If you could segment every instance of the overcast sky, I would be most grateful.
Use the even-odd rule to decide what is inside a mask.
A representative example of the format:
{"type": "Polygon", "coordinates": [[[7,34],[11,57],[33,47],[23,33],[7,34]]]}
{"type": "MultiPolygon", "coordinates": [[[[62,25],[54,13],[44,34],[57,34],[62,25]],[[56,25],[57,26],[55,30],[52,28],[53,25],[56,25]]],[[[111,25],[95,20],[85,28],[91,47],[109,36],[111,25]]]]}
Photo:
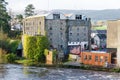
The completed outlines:
{"type": "Polygon", "coordinates": [[[36,10],[45,10],[60,9],[64,9],[79,10],[90,10],[88,9],[92,10],[96,10],[107,9],[120,9],[120,0],[5,0],[9,3],[8,4],[7,8],[9,9],[9,8],[13,10],[14,11],[24,11],[25,7],[29,4],[33,4],[36,10]]]}

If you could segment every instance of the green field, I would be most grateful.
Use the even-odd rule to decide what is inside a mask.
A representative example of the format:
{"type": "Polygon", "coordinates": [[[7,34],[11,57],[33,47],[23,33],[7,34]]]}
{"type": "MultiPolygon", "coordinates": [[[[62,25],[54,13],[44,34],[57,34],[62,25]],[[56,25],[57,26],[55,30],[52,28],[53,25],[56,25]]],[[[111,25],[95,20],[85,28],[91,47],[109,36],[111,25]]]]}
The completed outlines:
{"type": "Polygon", "coordinates": [[[95,26],[97,27],[92,27],[92,30],[107,30],[107,26],[98,26],[100,27],[95,26]]]}

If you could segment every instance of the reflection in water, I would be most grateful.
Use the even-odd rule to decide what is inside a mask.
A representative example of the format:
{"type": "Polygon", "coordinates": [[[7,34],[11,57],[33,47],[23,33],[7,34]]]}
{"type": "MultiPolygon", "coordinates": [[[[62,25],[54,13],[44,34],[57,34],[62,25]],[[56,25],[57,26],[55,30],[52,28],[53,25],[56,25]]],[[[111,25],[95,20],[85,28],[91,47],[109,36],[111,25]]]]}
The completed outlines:
{"type": "Polygon", "coordinates": [[[3,64],[1,65],[0,66],[0,78],[4,78],[4,77],[6,73],[5,74],[6,70],[7,69],[5,69],[3,64]]]}
{"type": "Polygon", "coordinates": [[[91,71],[76,69],[63,69],[55,68],[57,69],[51,68],[47,69],[49,68],[32,67],[29,67],[20,65],[10,64],[0,64],[0,80],[120,80],[120,73],[115,73],[103,72],[91,71]]]}

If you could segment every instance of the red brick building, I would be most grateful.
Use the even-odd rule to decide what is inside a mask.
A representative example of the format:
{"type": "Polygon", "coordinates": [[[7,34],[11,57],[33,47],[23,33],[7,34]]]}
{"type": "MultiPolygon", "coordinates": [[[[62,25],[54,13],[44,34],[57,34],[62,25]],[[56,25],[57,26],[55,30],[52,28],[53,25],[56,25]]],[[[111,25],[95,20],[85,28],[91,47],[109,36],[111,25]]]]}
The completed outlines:
{"type": "Polygon", "coordinates": [[[93,51],[95,52],[81,52],[81,63],[89,65],[100,66],[104,66],[106,62],[109,64],[111,64],[111,53],[101,52],[93,51]]]}

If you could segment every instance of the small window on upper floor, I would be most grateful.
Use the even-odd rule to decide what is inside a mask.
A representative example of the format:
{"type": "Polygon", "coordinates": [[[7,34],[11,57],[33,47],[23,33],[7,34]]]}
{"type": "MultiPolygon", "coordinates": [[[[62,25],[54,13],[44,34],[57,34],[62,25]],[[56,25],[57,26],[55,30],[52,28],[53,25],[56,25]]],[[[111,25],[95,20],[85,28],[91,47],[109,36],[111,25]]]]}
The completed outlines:
{"type": "Polygon", "coordinates": [[[50,38],[50,41],[52,41],[52,38],[50,38]]]}
{"type": "Polygon", "coordinates": [[[39,25],[41,25],[41,22],[39,22],[39,25]]]}
{"type": "Polygon", "coordinates": [[[72,33],[70,33],[70,36],[72,36],[72,33]]]}
{"type": "Polygon", "coordinates": [[[62,30],[62,28],[59,29],[62,30]]]}
{"type": "Polygon", "coordinates": [[[78,20],[82,19],[82,15],[76,15],[76,19],[78,20]]]}
{"type": "Polygon", "coordinates": [[[53,14],[53,19],[60,19],[60,14],[53,14]]]}
{"type": "Polygon", "coordinates": [[[52,27],[50,27],[49,30],[52,30],[52,27]]]}

